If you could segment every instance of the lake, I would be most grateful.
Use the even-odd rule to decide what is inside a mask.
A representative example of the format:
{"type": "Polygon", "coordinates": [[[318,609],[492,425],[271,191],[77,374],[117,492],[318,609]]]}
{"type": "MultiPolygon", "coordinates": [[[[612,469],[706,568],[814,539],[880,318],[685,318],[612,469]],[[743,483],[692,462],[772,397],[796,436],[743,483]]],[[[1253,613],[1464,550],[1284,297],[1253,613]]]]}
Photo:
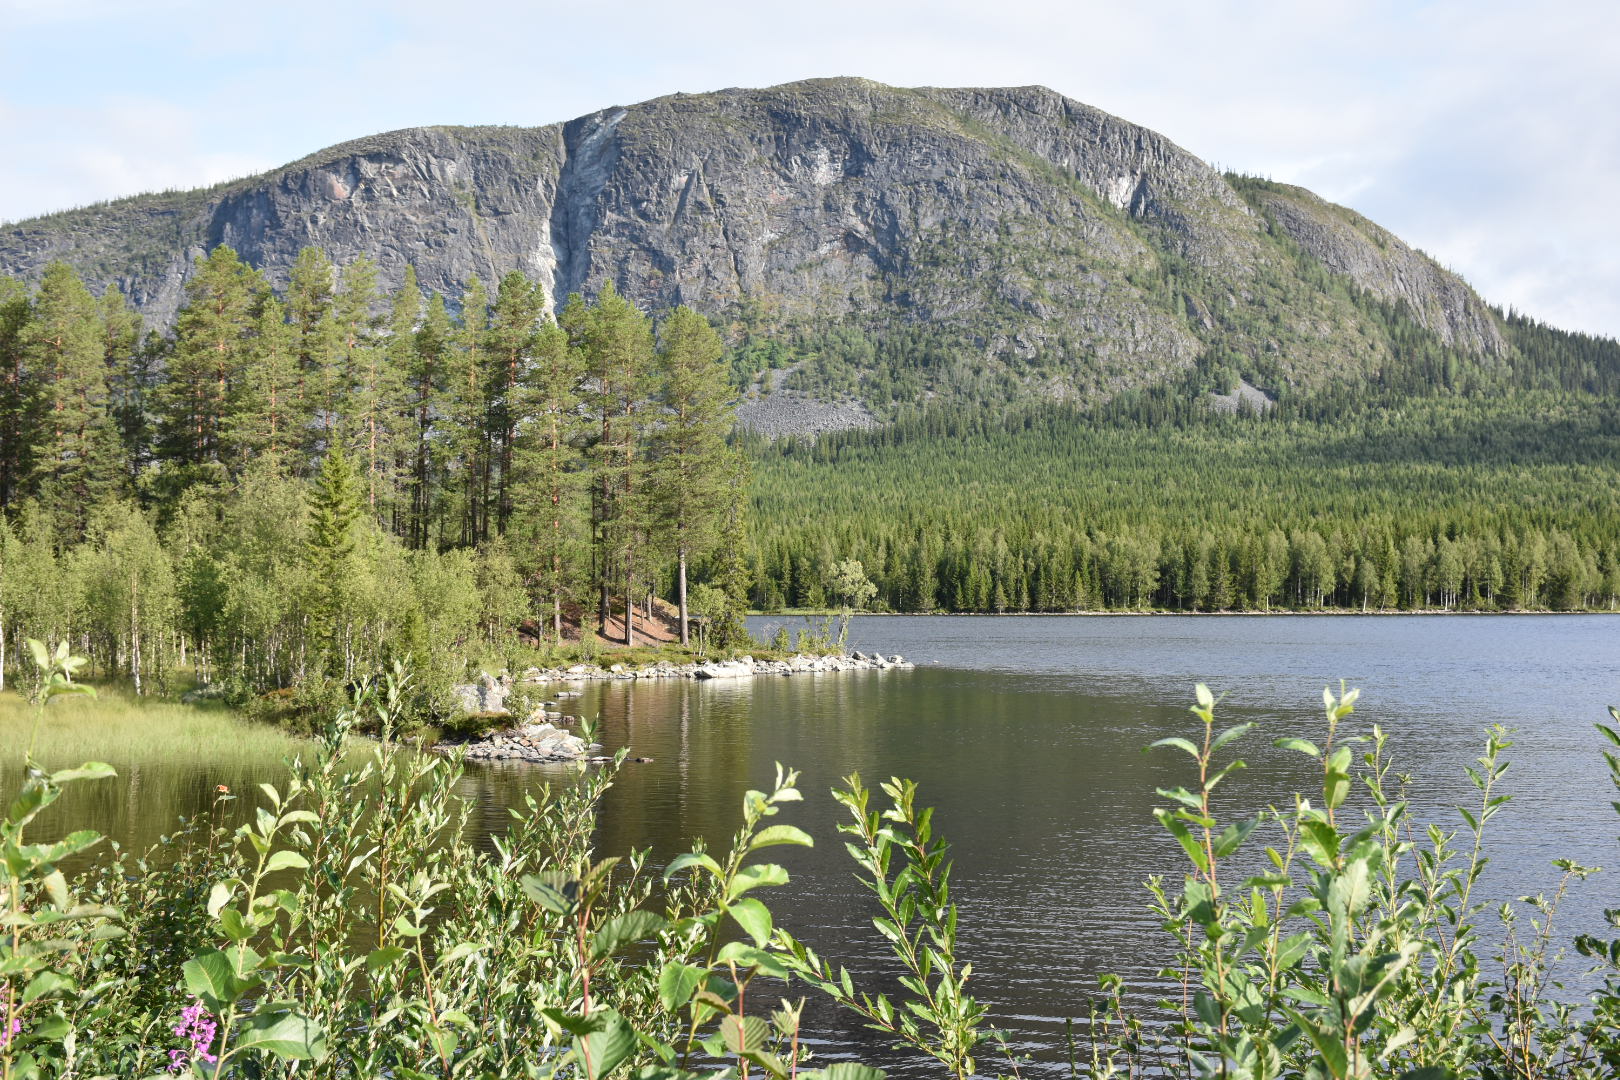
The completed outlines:
{"type": "MultiPolygon", "coordinates": [[[[1178,850],[1153,821],[1154,788],[1192,782],[1184,755],[1142,749],[1162,735],[1190,733],[1197,721],[1186,711],[1199,680],[1224,697],[1220,718],[1259,724],[1240,749],[1251,765],[1225,792],[1228,812],[1282,802],[1318,783],[1307,759],[1269,748],[1281,735],[1321,736],[1321,688],[1343,681],[1364,691],[1351,728],[1388,730],[1401,771],[1412,774],[1419,816],[1454,824],[1453,803],[1477,801],[1461,770],[1479,754],[1486,726],[1503,723],[1516,732],[1506,790],[1515,800],[1495,824],[1497,860],[1485,879],[1490,895],[1506,898],[1555,887],[1554,856],[1614,865],[1619,827],[1594,725],[1620,697],[1620,619],[1605,615],[1539,616],[863,617],[853,623],[850,647],[906,656],[917,668],[728,681],[594,684],[567,709],[601,716],[605,744],[654,761],[627,765],[600,812],[600,847],[605,854],[647,845],[663,861],[701,835],[720,847],[736,828],[742,791],[770,783],[776,761],[800,769],[806,801],[776,820],[802,825],[818,839],[815,850],[775,849],[795,883],[769,899],[780,924],[876,986],[891,973],[867,903],[834,829],[843,813],[826,793],[843,776],[858,769],[871,785],[894,774],[915,779],[953,848],[963,956],[974,961],[976,992],[1039,1071],[1060,1070],[1063,1018],[1083,1015],[1098,972],[1119,971],[1144,1003],[1156,995],[1169,940],[1148,911],[1142,882],[1153,873],[1181,874],[1178,850]]],[[[168,777],[150,765],[116,792],[97,793],[97,824],[132,842],[152,838],[180,812],[205,806],[215,778],[204,762],[175,762],[168,777]]],[[[469,769],[465,787],[487,828],[504,828],[505,809],[557,771],[502,763],[469,769]]],[[[825,1007],[810,1012],[820,1052],[856,1055],[914,1076],[933,1072],[887,1056],[880,1038],[825,1007]]],[[[1599,927],[1601,910],[1620,898],[1612,873],[1598,875],[1568,902],[1559,937],[1599,927]]],[[[750,626],[760,636],[802,620],[761,617],[750,626]]]]}

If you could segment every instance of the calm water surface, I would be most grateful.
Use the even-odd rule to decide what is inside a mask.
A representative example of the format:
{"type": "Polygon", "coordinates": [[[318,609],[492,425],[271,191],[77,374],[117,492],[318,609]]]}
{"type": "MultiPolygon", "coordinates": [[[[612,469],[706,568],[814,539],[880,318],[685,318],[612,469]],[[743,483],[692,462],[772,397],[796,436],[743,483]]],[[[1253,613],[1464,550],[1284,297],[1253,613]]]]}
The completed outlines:
{"type": "MultiPolygon", "coordinates": [[[[771,899],[779,923],[876,984],[892,974],[870,921],[873,913],[834,832],[842,813],[826,792],[855,769],[870,782],[896,774],[917,780],[955,854],[963,954],[974,962],[979,993],[1022,1051],[1058,1070],[1063,1017],[1082,1015],[1098,972],[1120,971],[1145,999],[1154,995],[1167,940],[1145,908],[1144,878],[1181,871],[1176,849],[1151,819],[1155,787],[1189,782],[1181,755],[1141,748],[1197,722],[1185,711],[1198,680],[1224,695],[1223,715],[1259,724],[1243,749],[1252,766],[1226,792],[1230,812],[1286,800],[1313,781],[1304,759],[1270,750],[1271,738],[1321,733],[1321,687],[1343,680],[1364,690],[1353,724],[1390,731],[1401,769],[1413,775],[1421,816],[1450,823],[1452,803],[1472,799],[1461,769],[1478,755],[1486,726],[1504,723],[1516,732],[1508,787],[1515,801],[1499,820],[1497,858],[1486,882],[1493,895],[1506,898],[1555,886],[1554,856],[1615,866],[1617,822],[1593,726],[1620,697],[1620,618],[1600,616],[1474,617],[870,617],[856,620],[850,646],[913,658],[917,669],[765,678],[734,682],[593,685],[569,710],[600,715],[606,743],[655,760],[626,768],[601,811],[603,852],[649,846],[664,860],[700,836],[722,846],[736,827],[741,793],[770,783],[776,761],[801,769],[806,801],[782,816],[817,836],[815,850],[774,849],[795,878],[791,893],[771,899]]],[[[466,784],[488,829],[504,828],[505,811],[547,776],[541,768],[498,765],[471,770],[466,784]]],[[[856,1055],[919,1077],[932,1071],[888,1058],[881,1039],[827,1009],[812,1016],[825,1056],[856,1055]]],[[[168,826],[176,800],[126,790],[109,800],[103,825],[135,842],[168,826]]],[[[1585,886],[1567,907],[1566,932],[1597,928],[1603,906],[1620,906],[1620,875],[1608,872],[1585,886]]],[[[211,788],[198,763],[176,762],[174,783],[145,774],[147,790],[189,791],[200,806],[211,788]]],[[[758,635],[799,620],[756,619],[758,635]]]]}

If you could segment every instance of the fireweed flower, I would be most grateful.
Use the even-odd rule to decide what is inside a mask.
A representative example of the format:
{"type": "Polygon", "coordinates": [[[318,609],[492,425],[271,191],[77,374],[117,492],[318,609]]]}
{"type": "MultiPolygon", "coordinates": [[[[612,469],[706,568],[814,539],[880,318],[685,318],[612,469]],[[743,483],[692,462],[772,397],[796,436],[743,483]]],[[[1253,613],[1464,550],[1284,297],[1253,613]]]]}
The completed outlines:
{"type": "Polygon", "coordinates": [[[0,1025],[0,1049],[4,1049],[11,1043],[12,1039],[21,1032],[21,1018],[13,1018],[9,1024],[0,1025]]]}
{"type": "Polygon", "coordinates": [[[217,1032],[217,1024],[203,1004],[194,997],[193,1004],[182,1010],[180,1023],[173,1028],[174,1035],[190,1042],[189,1050],[171,1050],[169,1071],[174,1074],[183,1071],[192,1060],[212,1064],[218,1059],[209,1051],[217,1032]]]}

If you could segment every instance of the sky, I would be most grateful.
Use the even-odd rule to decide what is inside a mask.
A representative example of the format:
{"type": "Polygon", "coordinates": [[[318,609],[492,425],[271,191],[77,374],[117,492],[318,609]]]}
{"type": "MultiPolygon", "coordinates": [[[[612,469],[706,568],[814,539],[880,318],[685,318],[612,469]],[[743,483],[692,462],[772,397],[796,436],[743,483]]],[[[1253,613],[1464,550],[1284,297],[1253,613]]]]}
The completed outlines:
{"type": "Polygon", "coordinates": [[[668,94],[850,74],[906,86],[1043,85],[1158,131],[1217,166],[1297,184],[1358,210],[1466,277],[1486,298],[1565,328],[1620,337],[1620,4],[1612,0],[1251,0],[1066,0],[824,0],[795,6],[726,0],[599,3],[280,0],[248,5],[176,0],[0,0],[0,222],[143,191],[200,186],[272,168],[334,143],[384,130],[427,124],[543,124],[668,94]]]}

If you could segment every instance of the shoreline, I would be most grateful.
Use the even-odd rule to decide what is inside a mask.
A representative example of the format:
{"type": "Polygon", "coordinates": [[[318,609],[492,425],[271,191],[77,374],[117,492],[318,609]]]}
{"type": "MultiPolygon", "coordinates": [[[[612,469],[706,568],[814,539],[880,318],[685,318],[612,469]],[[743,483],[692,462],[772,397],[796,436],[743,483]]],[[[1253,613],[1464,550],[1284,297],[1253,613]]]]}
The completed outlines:
{"type": "Polygon", "coordinates": [[[432,749],[443,754],[463,751],[468,761],[516,761],[536,764],[590,761],[592,747],[556,724],[566,720],[559,708],[561,699],[580,696],[581,690],[559,690],[551,700],[541,702],[527,718],[515,716],[506,705],[519,686],[533,687],[594,682],[681,679],[692,681],[731,681],[768,676],[787,676],[862,670],[910,670],[916,665],[900,657],[856,652],[832,655],[796,654],[783,660],[755,660],[750,654],[737,659],[678,665],[666,660],[634,668],[618,663],[608,667],[580,664],[564,669],[527,669],[519,679],[504,671],[497,676],[484,671],[476,681],[452,687],[466,713],[473,716],[505,716],[509,722],[469,739],[441,739],[432,749]]]}
{"type": "MultiPolygon", "coordinates": [[[[1090,610],[1055,612],[1020,611],[992,612],[857,612],[855,618],[902,618],[917,617],[988,618],[1024,617],[1045,618],[1181,617],[1248,618],[1293,617],[1352,617],[1427,616],[1529,617],[1546,616],[1620,616],[1620,610],[1590,609],[1563,611],[1547,609],[1504,610],[1450,609],[1377,609],[1364,611],[1349,609],[1246,611],[1232,610],[1210,611],[1153,610],[1090,610]]],[[[818,612],[767,613],[749,612],[747,617],[761,619],[823,618],[828,613],[818,612]]]]}

